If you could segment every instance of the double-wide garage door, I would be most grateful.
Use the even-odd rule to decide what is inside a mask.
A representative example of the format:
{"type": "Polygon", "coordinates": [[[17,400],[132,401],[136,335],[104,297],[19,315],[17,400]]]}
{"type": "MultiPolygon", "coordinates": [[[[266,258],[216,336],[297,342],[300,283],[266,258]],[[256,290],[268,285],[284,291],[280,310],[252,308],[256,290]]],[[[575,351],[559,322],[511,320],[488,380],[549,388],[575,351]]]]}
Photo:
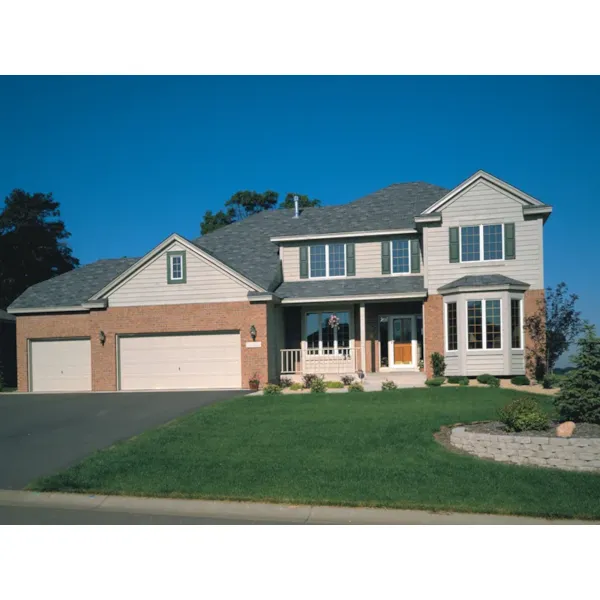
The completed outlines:
{"type": "Polygon", "coordinates": [[[241,388],[241,342],[239,333],[230,333],[216,334],[205,334],[136,336],[119,338],[119,368],[120,390],[174,389],[232,389],[241,388]]]}
{"type": "Polygon", "coordinates": [[[89,339],[68,340],[32,341],[30,345],[30,371],[31,391],[38,392],[65,391],[91,391],[91,348],[89,339]]]}

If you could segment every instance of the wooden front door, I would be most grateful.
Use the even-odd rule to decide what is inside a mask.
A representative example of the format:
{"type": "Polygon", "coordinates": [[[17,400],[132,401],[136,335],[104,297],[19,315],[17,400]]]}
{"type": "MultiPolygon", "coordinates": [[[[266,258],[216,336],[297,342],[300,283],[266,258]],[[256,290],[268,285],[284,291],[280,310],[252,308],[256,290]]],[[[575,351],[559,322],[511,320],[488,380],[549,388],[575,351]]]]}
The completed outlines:
{"type": "Polygon", "coordinates": [[[399,365],[409,365],[413,363],[412,352],[412,317],[395,317],[392,322],[393,344],[393,356],[394,364],[399,365]]]}

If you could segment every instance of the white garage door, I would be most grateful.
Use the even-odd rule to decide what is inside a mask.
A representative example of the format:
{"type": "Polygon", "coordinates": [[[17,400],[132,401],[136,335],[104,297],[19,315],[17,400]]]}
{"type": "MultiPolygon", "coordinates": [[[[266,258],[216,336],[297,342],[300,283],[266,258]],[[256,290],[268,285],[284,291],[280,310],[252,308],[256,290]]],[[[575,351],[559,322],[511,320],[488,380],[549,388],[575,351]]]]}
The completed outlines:
{"type": "Polygon", "coordinates": [[[120,390],[171,389],[202,389],[241,388],[241,346],[239,333],[233,334],[209,334],[121,337],[119,343],[120,381],[120,390]]]}
{"type": "Polygon", "coordinates": [[[30,346],[31,358],[31,391],[91,391],[91,351],[90,340],[79,340],[32,341],[30,346]]]}

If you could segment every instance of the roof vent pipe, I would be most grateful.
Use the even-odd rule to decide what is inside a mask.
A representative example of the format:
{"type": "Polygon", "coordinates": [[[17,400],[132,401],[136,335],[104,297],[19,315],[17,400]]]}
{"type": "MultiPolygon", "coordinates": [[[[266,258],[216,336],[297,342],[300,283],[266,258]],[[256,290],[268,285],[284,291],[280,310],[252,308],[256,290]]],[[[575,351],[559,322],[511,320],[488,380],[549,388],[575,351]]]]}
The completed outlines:
{"type": "Polygon", "coordinates": [[[298,195],[294,195],[294,199],[293,197],[294,203],[294,218],[298,218],[299,216],[299,199],[298,195]]]}

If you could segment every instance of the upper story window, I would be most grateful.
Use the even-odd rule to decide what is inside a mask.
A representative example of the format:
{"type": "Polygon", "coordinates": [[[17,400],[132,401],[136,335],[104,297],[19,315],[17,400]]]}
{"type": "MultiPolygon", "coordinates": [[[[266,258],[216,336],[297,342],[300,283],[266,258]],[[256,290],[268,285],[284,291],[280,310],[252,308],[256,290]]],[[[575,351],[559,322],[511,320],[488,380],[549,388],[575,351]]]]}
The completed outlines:
{"type": "Polygon", "coordinates": [[[346,275],[346,244],[321,244],[319,245],[310,246],[310,278],[341,277],[346,275]]]}
{"type": "Polygon", "coordinates": [[[180,283],[186,283],[186,262],[185,251],[167,252],[167,283],[171,284],[180,283]]]}
{"type": "Polygon", "coordinates": [[[460,258],[461,262],[466,262],[504,260],[504,233],[502,224],[465,226],[460,228],[460,258]]]}
{"type": "Polygon", "coordinates": [[[411,269],[410,260],[410,249],[408,240],[391,240],[392,273],[409,273],[411,269]]]}

